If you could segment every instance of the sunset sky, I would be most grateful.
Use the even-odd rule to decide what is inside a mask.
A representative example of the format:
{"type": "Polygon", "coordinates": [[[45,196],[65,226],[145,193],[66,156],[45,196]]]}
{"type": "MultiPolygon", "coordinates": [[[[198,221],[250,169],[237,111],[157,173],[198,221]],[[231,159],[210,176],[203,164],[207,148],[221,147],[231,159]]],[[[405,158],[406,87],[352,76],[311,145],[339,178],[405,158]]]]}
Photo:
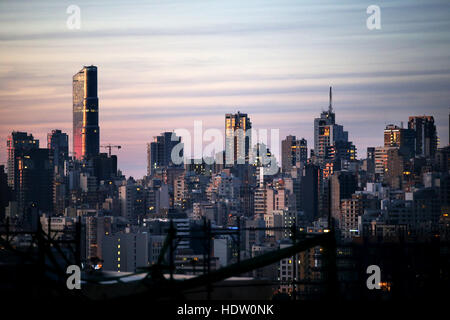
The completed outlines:
{"type": "Polygon", "coordinates": [[[365,157],[367,147],[383,145],[383,130],[386,124],[406,124],[410,115],[434,115],[441,146],[448,145],[448,117],[450,102],[450,0],[360,1],[224,0],[94,1],[14,1],[0,1],[0,164],[6,164],[6,140],[11,131],[28,131],[41,141],[41,147],[46,147],[46,134],[53,129],[60,129],[69,134],[72,142],[72,76],[85,65],[98,65],[101,144],[113,143],[122,145],[121,151],[113,150],[119,157],[119,166],[127,176],[142,177],[146,171],[146,144],[154,135],[179,128],[192,129],[194,120],[203,120],[204,127],[224,129],[224,113],[241,111],[249,114],[255,128],[279,128],[282,137],[289,134],[307,138],[309,147],[313,147],[313,121],[328,104],[328,87],[332,84],[337,123],[343,124],[358,149],[358,157],[365,157]],[[366,26],[366,8],[373,3],[381,8],[381,30],[368,30],[366,26]],[[81,30],[68,30],[66,8],[73,3],[81,8],[81,30]]]}

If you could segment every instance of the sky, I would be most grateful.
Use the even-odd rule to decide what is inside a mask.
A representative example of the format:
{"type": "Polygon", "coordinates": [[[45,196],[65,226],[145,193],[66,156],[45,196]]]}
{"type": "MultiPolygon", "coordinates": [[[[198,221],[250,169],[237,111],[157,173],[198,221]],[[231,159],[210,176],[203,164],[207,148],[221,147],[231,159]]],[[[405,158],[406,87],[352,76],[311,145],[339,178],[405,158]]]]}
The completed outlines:
{"type": "Polygon", "coordinates": [[[409,115],[434,115],[441,146],[448,145],[448,116],[450,104],[450,4],[449,0],[359,1],[228,0],[90,1],[29,1],[0,1],[0,164],[6,164],[6,138],[13,131],[25,131],[40,139],[41,147],[46,147],[46,134],[53,129],[62,129],[72,141],[72,76],[85,65],[98,65],[99,109],[101,144],[120,144],[122,149],[113,151],[119,157],[119,167],[127,176],[142,177],[146,172],[146,143],[161,132],[182,128],[192,130],[195,120],[202,120],[204,128],[224,128],[224,113],[241,111],[249,115],[255,129],[279,129],[281,138],[289,134],[307,138],[309,147],[313,146],[313,121],[328,105],[328,88],[333,85],[333,102],[337,123],[342,124],[357,148],[359,157],[365,157],[367,146],[383,145],[383,129],[388,124],[407,125],[409,115]],[[381,30],[369,30],[366,25],[368,5],[379,5],[381,14],[381,30]],[[70,15],[66,11],[70,5],[78,5],[81,15],[81,29],[69,29],[66,22],[70,15]]]}

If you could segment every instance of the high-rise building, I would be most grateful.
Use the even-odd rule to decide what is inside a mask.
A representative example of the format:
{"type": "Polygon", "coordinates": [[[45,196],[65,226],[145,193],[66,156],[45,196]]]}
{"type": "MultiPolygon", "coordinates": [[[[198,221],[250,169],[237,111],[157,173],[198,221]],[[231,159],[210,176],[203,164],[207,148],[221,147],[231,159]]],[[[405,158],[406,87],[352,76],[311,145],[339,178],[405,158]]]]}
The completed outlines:
{"type": "Polygon", "coordinates": [[[53,159],[51,150],[47,149],[32,149],[17,157],[17,172],[18,180],[16,185],[17,189],[15,190],[19,208],[19,212],[22,212],[31,205],[46,213],[53,213],[53,159]]]}
{"type": "Polygon", "coordinates": [[[53,151],[53,161],[55,169],[55,173],[62,173],[64,166],[64,161],[68,159],[69,152],[69,148],[68,135],[60,130],[52,130],[52,132],[47,134],[47,148],[53,151]]]}
{"type": "Polygon", "coordinates": [[[252,124],[247,114],[238,112],[237,114],[226,114],[225,119],[225,158],[226,164],[232,164],[237,163],[241,164],[248,163],[250,154],[251,144],[251,132],[252,124]]]}
{"type": "Polygon", "coordinates": [[[320,175],[320,171],[319,167],[313,164],[307,164],[303,170],[303,174],[301,178],[300,187],[300,203],[297,204],[297,206],[300,210],[304,212],[305,218],[309,221],[314,221],[319,215],[319,203],[320,175]]]}
{"type": "Polygon", "coordinates": [[[7,174],[5,173],[5,169],[4,165],[0,165],[0,223],[5,217],[5,209],[8,205],[8,204],[11,199],[11,189],[12,188],[8,187],[7,180],[7,174]]]}
{"type": "Polygon", "coordinates": [[[357,179],[355,174],[351,172],[345,171],[338,171],[334,172],[330,179],[330,183],[331,187],[330,192],[331,213],[333,217],[339,220],[341,211],[340,205],[342,199],[349,199],[356,190],[357,186],[357,179]]]}
{"type": "Polygon", "coordinates": [[[18,162],[18,158],[22,156],[25,153],[31,150],[38,149],[39,147],[39,140],[34,139],[32,134],[29,135],[25,132],[12,132],[7,141],[8,155],[8,186],[12,188],[14,192],[18,189],[19,177],[18,162]]]}
{"type": "MultiPolygon", "coordinates": [[[[158,136],[154,136],[154,141],[147,144],[147,175],[150,176],[154,174],[156,170],[169,167],[182,167],[184,163],[178,164],[174,163],[172,156],[172,152],[175,146],[181,143],[181,137],[179,137],[173,132],[165,132],[158,136]]],[[[182,150],[179,155],[179,157],[183,157],[182,150]]]]}
{"type": "Polygon", "coordinates": [[[387,170],[388,152],[389,148],[391,147],[381,147],[381,146],[375,148],[374,156],[375,168],[375,174],[380,175],[378,176],[383,177],[387,170]]]}
{"type": "Polygon", "coordinates": [[[93,163],[94,175],[99,181],[103,181],[110,180],[117,176],[117,155],[112,155],[110,156],[106,153],[100,153],[93,158],[93,163]]]}
{"type": "Polygon", "coordinates": [[[365,161],[365,170],[370,177],[372,179],[373,179],[375,172],[375,148],[373,147],[368,147],[367,150],[367,157],[365,161]]]}
{"type": "Polygon", "coordinates": [[[85,253],[87,261],[94,261],[97,259],[102,259],[102,253],[103,241],[104,237],[112,234],[113,228],[113,217],[109,216],[101,216],[90,214],[88,214],[84,217],[85,221],[86,247],[86,253],[85,253]]]}
{"type": "Polygon", "coordinates": [[[65,168],[65,161],[69,159],[69,144],[68,135],[60,130],[53,130],[47,134],[47,148],[51,151],[53,159],[54,167],[53,196],[53,210],[56,215],[63,215],[68,200],[67,193],[67,181],[65,178],[64,166],[65,168]]]}
{"type": "Polygon", "coordinates": [[[267,207],[267,189],[263,184],[255,189],[254,196],[254,215],[257,216],[263,216],[268,212],[267,207]]]}
{"type": "Polygon", "coordinates": [[[60,130],[51,130],[53,131],[47,134],[47,147],[52,154],[54,171],[53,188],[53,210],[56,215],[63,215],[67,202],[67,181],[65,178],[64,165],[65,161],[69,159],[69,136],[60,130]]]}
{"type": "Polygon", "coordinates": [[[287,172],[296,167],[299,168],[303,165],[305,165],[307,161],[307,142],[304,138],[297,140],[295,136],[290,135],[285,138],[282,142],[282,171],[287,172]]]}
{"type": "Polygon", "coordinates": [[[359,236],[362,232],[362,230],[359,230],[359,217],[363,215],[364,211],[363,202],[360,196],[356,195],[352,195],[352,197],[347,199],[342,199],[340,205],[340,217],[339,226],[341,233],[342,237],[347,238],[351,238],[355,236],[359,236]]]}
{"type": "Polygon", "coordinates": [[[329,146],[327,149],[327,153],[326,160],[335,164],[333,170],[340,170],[342,166],[341,165],[341,161],[355,161],[357,153],[355,145],[350,141],[335,141],[333,145],[329,146]]]}
{"type": "Polygon", "coordinates": [[[319,163],[323,163],[331,156],[330,153],[333,150],[329,147],[334,145],[338,141],[348,142],[348,132],[343,130],[343,126],[335,123],[335,114],[332,107],[332,89],[330,86],[329,100],[329,104],[328,111],[324,111],[321,113],[320,118],[316,118],[314,121],[314,154],[319,163]]]}
{"type": "Polygon", "coordinates": [[[414,130],[415,134],[415,152],[416,156],[425,157],[427,158],[434,157],[437,148],[438,142],[437,134],[433,116],[427,116],[413,116],[409,117],[408,128],[414,130]]]}
{"type": "Polygon", "coordinates": [[[100,131],[99,127],[97,77],[97,66],[86,66],[73,76],[73,148],[74,156],[78,159],[95,157],[99,152],[100,144],[100,131]]]}
{"type": "Polygon", "coordinates": [[[398,189],[402,187],[402,181],[404,169],[404,158],[401,153],[399,148],[389,148],[387,151],[387,165],[384,177],[385,180],[390,187],[394,189],[398,189]]]}
{"type": "Polygon", "coordinates": [[[401,128],[395,125],[391,124],[387,125],[384,131],[384,147],[398,147],[401,154],[408,158],[414,157],[414,152],[415,148],[414,144],[415,140],[415,134],[414,130],[410,129],[401,128]]]}

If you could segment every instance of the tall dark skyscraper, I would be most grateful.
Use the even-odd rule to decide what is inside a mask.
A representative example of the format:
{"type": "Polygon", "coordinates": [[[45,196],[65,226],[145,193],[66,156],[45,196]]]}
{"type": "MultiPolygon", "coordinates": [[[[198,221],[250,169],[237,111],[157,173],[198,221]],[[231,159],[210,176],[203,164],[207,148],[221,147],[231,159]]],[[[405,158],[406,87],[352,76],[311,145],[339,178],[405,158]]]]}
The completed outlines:
{"type": "Polygon", "coordinates": [[[409,129],[413,129],[415,132],[415,152],[416,156],[425,157],[427,158],[434,157],[437,148],[437,144],[438,140],[437,138],[436,127],[434,123],[434,116],[423,116],[413,116],[409,117],[408,126],[409,129]]]}
{"type": "Polygon", "coordinates": [[[8,184],[13,192],[13,200],[17,202],[18,206],[18,214],[22,215],[32,203],[46,213],[52,212],[53,204],[53,151],[48,149],[39,149],[39,140],[34,139],[32,135],[25,132],[12,132],[7,141],[8,151],[8,184]]]}
{"type": "Polygon", "coordinates": [[[18,182],[18,189],[16,190],[16,194],[19,207],[19,212],[24,212],[30,205],[35,204],[38,209],[48,214],[53,211],[53,155],[52,157],[53,151],[48,149],[32,149],[17,157],[18,169],[18,175],[20,178],[18,182]]]}
{"type": "Polygon", "coordinates": [[[52,130],[52,132],[47,134],[47,148],[53,151],[53,160],[55,169],[55,173],[62,173],[64,166],[64,160],[68,159],[69,152],[68,149],[68,135],[60,130],[52,130]]]}
{"type": "MultiPolygon", "coordinates": [[[[165,167],[174,166],[171,158],[171,154],[173,149],[177,144],[181,142],[181,137],[177,137],[175,133],[171,132],[165,132],[158,136],[154,136],[154,141],[147,144],[147,162],[148,160],[147,173],[149,177],[158,169],[165,167]]],[[[182,155],[180,152],[180,158],[182,155]]]]}
{"type": "Polygon", "coordinates": [[[311,164],[307,164],[303,169],[303,175],[301,179],[300,186],[301,189],[300,194],[300,202],[297,207],[302,211],[303,211],[306,218],[310,221],[312,221],[318,217],[319,213],[319,207],[320,173],[320,169],[318,166],[311,164]]]}
{"type": "Polygon", "coordinates": [[[74,156],[78,159],[87,158],[91,158],[99,153],[100,141],[100,135],[98,121],[99,118],[98,113],[97,75],[97,66],[86,66],[73,76],[73,148],[74,156]]]}
{"type": "Polygon", "coordinates": [[[12,132],[7,141],[8,155],[8,186],[12,188],[15,192],[18,188],[19,178],[19,173],[18,158],[22,156],[27,152],[39,148],[39,140],[34,139],[32,134],[29,135],[25,132],[12,132]]]}

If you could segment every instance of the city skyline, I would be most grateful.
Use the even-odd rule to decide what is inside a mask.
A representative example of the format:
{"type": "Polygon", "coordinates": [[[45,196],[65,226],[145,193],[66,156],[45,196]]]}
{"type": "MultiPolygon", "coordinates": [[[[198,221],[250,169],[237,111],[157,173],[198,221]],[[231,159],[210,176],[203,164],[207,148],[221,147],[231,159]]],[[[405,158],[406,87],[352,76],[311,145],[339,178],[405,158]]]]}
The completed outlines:
{"type": "Polygon", "coordinates": [[[255,315],[284,318],[311,306],[317,316],[323,316],[317,304],[339,303],[329,311],[354,309],[355,305],[386,303],[398,305],[443,305],[450,282],[450,2],[446,0],[350,0],[343,2],[332,0],[152,0],[40,1],[6,0],[0,2],[0,290],[3,301],[39,302],[83,307],[86,302],[106,309],[130,303],[165,315],[218,317],[255,315]]]}
{"type": "Polygon", "coordinates": [[[2,53],[0,95],[0,164],[6,164],[6,138],[13,131],[27,131],[43,142],[50,131],[58,128],[71,136],[72,76],[84,65],[94,64],[99,67],[98,89],[102,144],[112,143],[124,146],[119,153],[119,167],[125,174],[140,177],[146,173],[146,143],[162,132],[180,128],[192,129],[194,120],[201,119],[211,127],[223,129],[223,114],[241,111],[250,115],[255,128],[280,128],[280,139],[290,134],[313,142],[313,121],[328,105],[327,89],[331,85],[334,89],[334,107],[338,121],[349,133],[349,139],[356,145],[359,157],[364,157],[366,147],[383,146],[383,131],[386,125],[407,123],[409,115],[434,115],[441,147],[448,144],[448,110],[450,75],[450,38],[444,31],[448,25],[446,15],[450,6],[443,1],[434,1],[425,7],[418,2],[396,1],[382,4],[382,30],[370,32],[365,26],[367,3],[352,2],[346,5],[305,3],[285,1],[273,8],[268,1],[252,2],[243,7],[234,2],[206,2],[176,3],[177,10],[156,2],[138,10],[120,3],[89,5],[80,0],[82,25],[80,30],[66,30],[67,4],[44,3],[25,6],[20,3],[3,3],[9,10],[1,10],[1,33],[2,53]],[[200,14],[200,8],[213,15],[200,14]],[[114,21],[120,21],[121,27],[114,27],[114,21]],[[165,15],[165,23],[157,15],[165,15]],[[12,23],[12,13],[18,18],[12,23]]]}

